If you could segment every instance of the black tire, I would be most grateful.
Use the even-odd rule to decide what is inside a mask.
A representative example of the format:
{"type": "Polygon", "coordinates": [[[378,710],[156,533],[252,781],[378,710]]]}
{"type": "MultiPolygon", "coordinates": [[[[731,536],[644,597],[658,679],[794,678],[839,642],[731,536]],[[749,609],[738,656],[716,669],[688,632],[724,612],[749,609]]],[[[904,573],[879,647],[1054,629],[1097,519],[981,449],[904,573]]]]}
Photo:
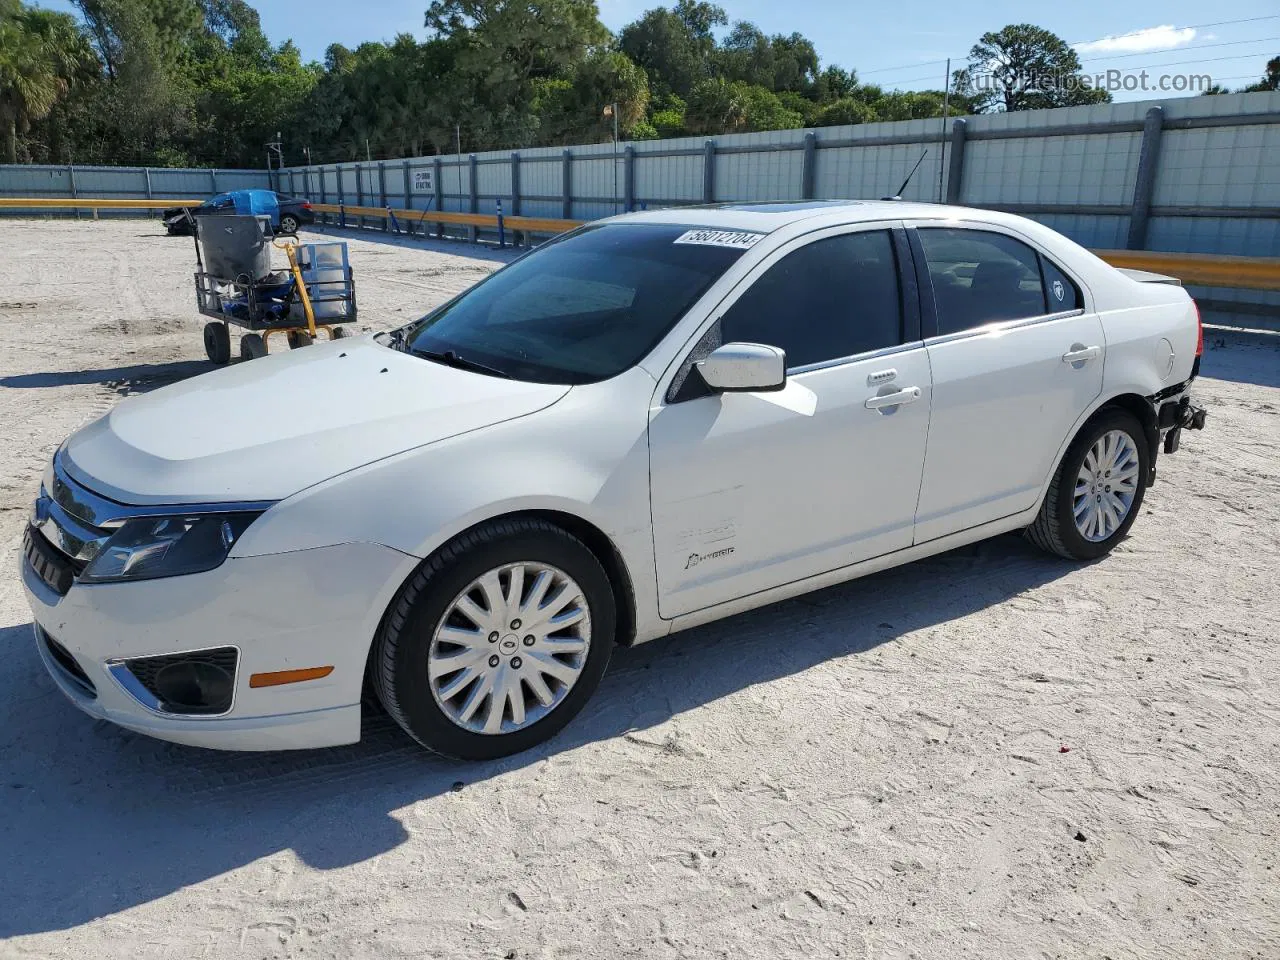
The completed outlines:
{"type": "Polygon", "coordinates": [[[488,522],[456,537],[426,560],[398,593],[386,615],[371,652],[370,673],[377,696],[389,715],[417,742],[435,753],[461,760],[488,760],[524,751],[554,736],[578,713],[595,690],[607,666],[615,640],[616,609],[609,580],[599,561],[583,543],[562,529],[542,520],[513,519],[488,522]],[[541,720],[512,733],[489,735],[471,732],[455,724],[435,702],[427,672],[428,653],[435,628],[458,594],[486,571],[521,560],[546,562],[566,572],[582,589],[591,615],[591,640],[582,670],[563,701],[541,720]]]}
{"type": "Polygon", "coordinates": [[[280,219],[280,233],[287,235],[296,235],[299,228],[299,221],[292,215],[283,215],[280,219]]]}
{"type": "Polygon", "coordinates": [[[301,331],[288,331],[287,336],[287,340],[291,349],[297,349],[303,347],[312,345],[314,341],[313,337],[307,332],[301,331]]]}
{"type": "Polygon", "coordinates": [[[208,358],[213,364],[224,365],[230,362],[231,356],[231,347],[229,330],[226,323],[214,321],[210,321],[205,325],[203,333],[204,344],[208,358]]]}
{"type": "Polygon", "coordinates": [[[261,335],[254,333],[249,333],[241,337],[240,346],[240,354],[241,360],[250,360],[267,356],[267,350],[265,342],[261,335]]]}
{"type": "Polygon", "coordinates": [[[345,339],[348,335],[347,330],[343,327],[334,325],[336,326],[331,327],[331,339],[345,339]]]}
{"type": "Polygon", "coordinates": [[[1051,483],[1037,519],[1025,532],[1027,538],[1042,549],[1068,559],[1087,561],[1105,556],[1125,537],[1140,512],[1145,493],[1150,466],[1150,448],[1145,429],[1135,417],[1125,410],[1111,408],[1102,411],[1086,424],[1070,445],[1051,483]],[[1127,433],[1137,452],[1139,462],[1137,489],[1127,514],[1117,529],[1105,539],[1097,541],[1088,540],[1077,528],[1074,517],[1076,480],[1089,450],[1100,437],[1114,429],[1127,433]]]}

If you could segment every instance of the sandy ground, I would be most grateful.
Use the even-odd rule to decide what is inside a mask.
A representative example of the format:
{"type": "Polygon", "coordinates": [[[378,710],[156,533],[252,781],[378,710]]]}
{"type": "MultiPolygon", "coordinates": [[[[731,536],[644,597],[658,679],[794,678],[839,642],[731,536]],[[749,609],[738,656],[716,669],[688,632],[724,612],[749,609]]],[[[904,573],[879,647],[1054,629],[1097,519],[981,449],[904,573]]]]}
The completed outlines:
{"type": "MultiPolygon", "coordinates": [[[[618,654],[589,709],[551,745],[508,761],[468,766],[431,759],[378,717],[354,748],[269,756],[221,754],[163,744],[87,719],[42,674],[14,568],[24,517],[44,463],[64,435],[126,396],[206,369],[191,291],[191,240],[162,238],[154,222],[0,222],[0,793],[0,956],[9,957],[1027,957],[1280,958],[1280,361],[1275,341],[1213,335],[1200,388],[1211,426],[1167,460],[1130,539],[1108,559],[1086,567],[1057,561],[1009,536],[618,654]]],[[[502,258],[464,245],[352,241],[365,324],[381,327],[423,311],[489,271],[502,258]]]]}

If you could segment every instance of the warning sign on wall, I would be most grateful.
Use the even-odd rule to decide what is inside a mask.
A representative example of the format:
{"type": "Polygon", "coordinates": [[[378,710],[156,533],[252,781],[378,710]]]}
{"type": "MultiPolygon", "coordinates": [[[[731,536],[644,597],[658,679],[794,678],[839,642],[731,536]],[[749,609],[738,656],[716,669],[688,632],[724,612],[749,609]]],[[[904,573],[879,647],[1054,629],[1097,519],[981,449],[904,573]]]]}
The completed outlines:
{"type": "Polygon", "coordinates": [[[412,192],[416,194],[435,194],[434,168],[427,168],[425,169],[418,169],[411,171],[412,192]]]}

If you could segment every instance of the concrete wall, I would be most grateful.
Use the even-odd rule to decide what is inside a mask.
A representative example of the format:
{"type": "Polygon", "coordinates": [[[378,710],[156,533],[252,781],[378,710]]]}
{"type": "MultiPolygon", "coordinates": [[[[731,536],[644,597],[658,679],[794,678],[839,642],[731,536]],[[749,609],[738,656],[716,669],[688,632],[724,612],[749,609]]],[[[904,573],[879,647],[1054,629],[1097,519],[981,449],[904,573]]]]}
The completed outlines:
{"type": "MultiPolygon", "coordinates": [[[[657,141],[541,148],[285,169],[278,174],[277,189],[320,202],[494,213],[500,200],[506,213],[587,220],[639,208],[718,201],[820,198],[878,198],[894,192],[923,151],[928,153],[903,195],[912,200],[940,200],[1003,209],[1037,219],[1090,247],[1280,257],[1280,92],[1209,96],[965,117],[945,125],[938,119],[657,141]],[[434,192],[413,190],[419,172],[430,172],[434,192]]],[[[0,166],[0,196],[70,196],[72,175],[79,196],[177,196],[267,184],[265,171],[230,171],[0,166]]],[[[1210,321],[1228,311],[1272,325],[1280,324],[1280,294],[1217,289],[1196,289],[1210,321]]]]}
{"type": "Polygon", "coordinates": [[[120,198],[203,198],[215,193],[238,189],[270,187],[266,170],[230,170],[54,165],[0,165],[0,197],[50,197],[115,199],[120,198]]]}

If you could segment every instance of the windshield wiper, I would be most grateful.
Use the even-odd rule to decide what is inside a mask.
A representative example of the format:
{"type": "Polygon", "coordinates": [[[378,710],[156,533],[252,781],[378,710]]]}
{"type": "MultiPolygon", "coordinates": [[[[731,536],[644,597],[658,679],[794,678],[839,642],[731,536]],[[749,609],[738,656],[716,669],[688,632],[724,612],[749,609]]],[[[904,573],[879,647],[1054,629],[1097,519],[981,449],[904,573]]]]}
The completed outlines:
{"type": "Polygon", "coordinates": [[[440,352],[414,348],[409,348],[407,352],[413,355],[459,369],[462,369],[507,379],[512,379],[512,375],[498,368],[461,356],[451,349],[440,352]]]}

